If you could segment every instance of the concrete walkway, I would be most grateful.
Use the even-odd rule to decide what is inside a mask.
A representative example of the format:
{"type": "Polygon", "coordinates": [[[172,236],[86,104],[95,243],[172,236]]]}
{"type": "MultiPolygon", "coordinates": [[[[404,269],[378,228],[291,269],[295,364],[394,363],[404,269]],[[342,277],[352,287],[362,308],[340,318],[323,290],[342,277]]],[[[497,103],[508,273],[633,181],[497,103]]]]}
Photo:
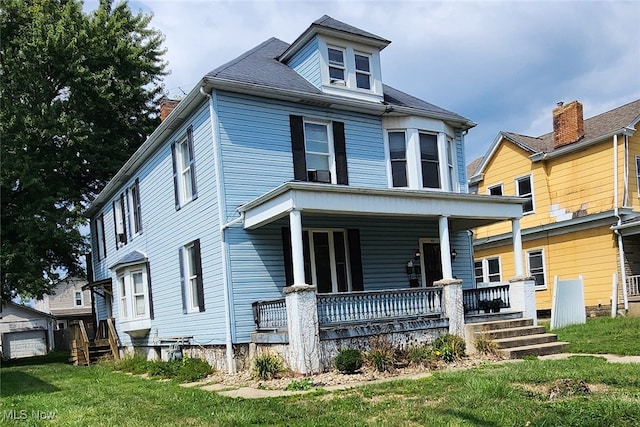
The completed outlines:
{"type": "MultiPolygon", "coordinates": [[[[259,389],[251,387],[244,387],[236,388],[232,386],[220,384],[210,384],[195,382],[196,383],[180,384],[184,387],[199,387],[203,390],[216,392],[221,395],[229,397],[252,399],[257,398],[278,397],[305,394],[311,393],[320,390],[324,390],[329,392],[382,383],[399,380],[415,380],[431,376],[432,372],[424,372],[422,373],[389,377],[375,380],[342,384],[330,386],[321,386],[306,390],[293,391],[283,390],[279,390],[259,389]]],[[[574,356],[584,356],[601,357],[612,363],[640,363],[640,355],[632,356],[620,356],[609,354],[587,354],[565,353],[552,354],[554,355],[539,356],[538,359],[543,360],[554,360],[565,359],[574,356]]],[[[496,363],[515,362],[520,362],[524,359],[512,359],[494,362],[496,363]]],[[[474,369],[465,367],[460,369],[474,369]]]]}

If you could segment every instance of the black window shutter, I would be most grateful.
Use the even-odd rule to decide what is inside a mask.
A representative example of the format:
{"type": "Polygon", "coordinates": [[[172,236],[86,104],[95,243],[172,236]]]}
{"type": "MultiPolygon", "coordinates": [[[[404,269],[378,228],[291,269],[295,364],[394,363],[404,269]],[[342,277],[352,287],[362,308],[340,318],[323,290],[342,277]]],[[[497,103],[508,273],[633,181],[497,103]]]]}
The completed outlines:
{"type": "Polygon", "coordinates": [[[359,229],[347,229],[351,273],[352,291],[364,291],[364,286],[362,264],[359,229]]]}
{"type": "Polygon", "coordinates": [[[93,261],[92,252],[90,252],[85,255],[86,268],[87,272],[87,276],[86,278],[88,283],[90,283],[94,281],[93,276],[94,276],[93,271],[93,261]]]}
{"type": "Polygon", "coordinates": [[[345,131],[343,122],[334,121],[332,124],[333,126],[333,131],[334,147],[336,166],[337,184],[348,185],[348,176],[346,152],[345,131]]]}
{"type": "Polygon", "coordinates": [[[292,149],[293,158],[294,176],[294,180],[304,181],[308,180],[307,176],[306,159],[305,150],[304,131],[303,116],[290,115],[290,126],[292,149]]]}
{"type": "Polygon", "coordinates": [[[180,209],[180,199],[179,194],[178,177],[177,166],[176,149],[175,142],[171,144],[172,165],[173,169],[174,198],[175,200],[175,209],[178,210],[180,209]]]}
{"type": "Polygon", "coordinates": [[[152,288],[151,273],[150,268],[150,264],[148,261],[146,264],[147,281],[148,289],[149,315],[149,316],[153,321],[154,317],[154,309],[153,305],[152,288]]]}
{"type": "Polygon", "coordinates": [[[105,259],[107,256],[107,249],[105,232],[104,217],[104,213],[101,213],[100,218],[101,227],[102,235],[102,241],[98,243],[103,246],[103,255],[105,259]]]}
{"type": "Polygon", "coordinates": [[[282,239],[284,260],[285,280],[286,287],[293,285],[293,274],[292,255],[291,238],[290,229],[287,227],[282,227],[282,239]]]}
{"type": "MultiPolygon", "coordinates": [[[[90,223],[90,233],[92,242],[96,244],[91,244],[91,247],[92,251],[95,247],[96,253],[96,257],[97,261],[100,261],[100,251],[99,247],[102,243],[98,241],[98,225],[96,220],[92,220],[90,223]]],[[[89,265],[88,259],[86,261],[87,267],[88,269],[89,265]]]]}
{"type": "Polygon", "coordinates": [[[204,295],[203,282],[202,272],[201,253],[200,241],[199,239],[194,242],[194,249],[196,260],[197,289],[197,293],[199,304],[199,311],[201,312],[205,311],[204,295]]]}
{"type": "Polygon", "coordinates": [[[182,308],[183,314],[187,314],[187,302],[186,297],[187,297],[185,288],[186,284],[184,270],[184,251],[182,247],[179,250],[179,257],[180,279],[180,284],[182,300],[182,308]]]}
{"type": "Polygon", "coordinates": [[[187,139],[189,154],[189,160],[191,176],[192,192],[192,199],[196,199],[198,196],[196,181],[196,170],[193,141],[193,127],[189,126],[187,130],[187,139]]]}
{"type": "Polygon", "coordinates": [[[123,243],[126,244],[127,242],[127,225],[126,217],[127,219],[126,205],[124,193],[121,193],[120,198],[120,203],[121,213],[123,225],[123,231],[124,239],[123,243]]]}
{"type": "Polygon", "coordinates": [[[119,247],[118,227],[117,224],[116,205],[115,200],[112,204],[113,215],[114,223],[115,245],[116,251],[119,247]]]}

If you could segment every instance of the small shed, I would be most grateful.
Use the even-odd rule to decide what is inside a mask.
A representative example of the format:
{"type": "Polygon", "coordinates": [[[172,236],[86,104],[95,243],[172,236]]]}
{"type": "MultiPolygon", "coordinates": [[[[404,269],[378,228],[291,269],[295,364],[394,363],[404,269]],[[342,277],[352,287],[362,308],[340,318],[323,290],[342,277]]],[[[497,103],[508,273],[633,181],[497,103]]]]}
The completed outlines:
{"type": "Polygon", "coordinates": [[[13,359],[44,355],[53,347],[54,339],[53,332],[55,317],[27,306],[9,302],[3,302],[0,306],[0,353],[3,359],[13,359]]]}

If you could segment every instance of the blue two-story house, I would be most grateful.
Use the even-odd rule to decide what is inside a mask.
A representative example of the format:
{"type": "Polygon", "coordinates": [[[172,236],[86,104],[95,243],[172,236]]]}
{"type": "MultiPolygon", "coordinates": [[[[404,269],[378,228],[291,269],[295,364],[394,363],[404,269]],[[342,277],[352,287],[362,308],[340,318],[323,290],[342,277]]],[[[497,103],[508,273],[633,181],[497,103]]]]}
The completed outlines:
{"type": "Polygon", "coordinates": [[[292,348],[308,339],[313,345],[334,339],[327,349],[349,344],[345,339],[385,332],[385,318],[406,333],[432,328],[442,332],[451,329],[441,282],[475,286],[470,228],[507,219],[513,222],[515,252],[521,251],[519,237],[520,202],[514,198],[468,194],[463,137],[475,124],[470,120],[383,84],[381,72],[381,53],[390,41],[323,15],[290,45],[273,37],[204,76],[120,170],[90,206],[93,279],[112,295],[111,307],[99,307],[99,316],[113,316],[122,346],[165,357],[168,346],[178,343],[187,354],[205,357],[221,369],[242,369],[263,344],[280,352],[296,370],[305,372],[287,352],[310,350],[292,348]],[[379,329],[361,327],[364,322],[379,329]]]}

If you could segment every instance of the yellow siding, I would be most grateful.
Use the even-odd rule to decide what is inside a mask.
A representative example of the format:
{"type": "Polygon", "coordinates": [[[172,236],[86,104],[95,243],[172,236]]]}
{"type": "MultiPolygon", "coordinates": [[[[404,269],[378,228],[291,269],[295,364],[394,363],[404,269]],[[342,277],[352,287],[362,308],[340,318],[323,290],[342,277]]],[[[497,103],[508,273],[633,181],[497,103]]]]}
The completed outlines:
{"type": "MultiPolygon", "coordinates": [[[[616,263],[617,251],[615,239],[613,233],[608,226],[602,227],[534,240],[522,243],[525,254],[524,264],[526,267],[526,252],[530,250],[543,249],[544,253],[546,290],[536,291],[537,310],[551,309],[554,276],[557,275],[561,278],[573,278],[583,275],[585,290],[585,306],[606,305],[610,303],[612,274],[616,272],[616,263]]],[[[475,251],[475,259],[497,256],[501,257],[502,279],[506,280],[514,276],[515,272],[511,245],[498,248],[475,251]]]]}

